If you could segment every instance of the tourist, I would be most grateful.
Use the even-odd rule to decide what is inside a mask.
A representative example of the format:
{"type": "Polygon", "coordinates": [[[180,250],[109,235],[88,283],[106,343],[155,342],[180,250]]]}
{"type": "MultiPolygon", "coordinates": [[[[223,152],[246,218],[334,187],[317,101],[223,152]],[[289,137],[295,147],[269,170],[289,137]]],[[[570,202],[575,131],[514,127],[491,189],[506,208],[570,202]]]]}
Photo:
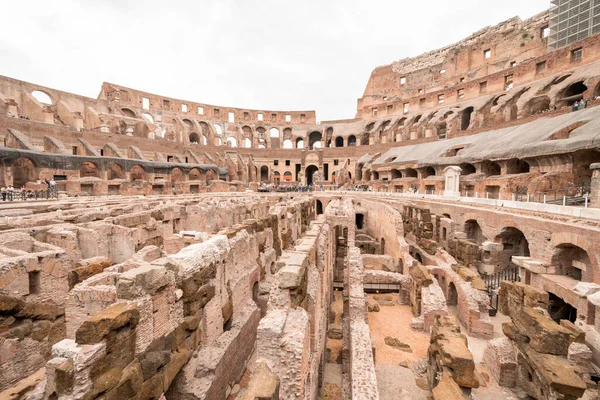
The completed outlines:
{"type": "Polygon", "coordinates": [[[7,189],[4,187],[3,186],[0,190],[2,198],[2,201],[6,201],[7,193],[7,189]]]}

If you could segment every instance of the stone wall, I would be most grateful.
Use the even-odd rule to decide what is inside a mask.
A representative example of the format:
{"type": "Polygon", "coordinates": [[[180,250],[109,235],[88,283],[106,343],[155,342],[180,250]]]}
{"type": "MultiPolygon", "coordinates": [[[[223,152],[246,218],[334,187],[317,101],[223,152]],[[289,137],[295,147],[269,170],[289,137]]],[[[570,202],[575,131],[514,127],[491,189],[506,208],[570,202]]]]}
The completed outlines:
{"type": "MultiPolygon", "coordinates": [[[[434,398],[442,398],[438,392],[442,389],[435,390],[440,384],[458,387],[466,389],[469,393],[469,389],[476,388],[480,386],[479,378],[475,370],[475,363],[471,352],[468,347],[467,339],[461,332],[460,325],[454,316],[437,316],[431,333],[430,344],[428,351],[428,370],[429,384],[434,393],[434,398]],[[443,383],[443,378],[446,374],[451,378],[452,382],[443,383]]],[[[463,399],[462,392],[453,390],[459,394],[444,398],[451,399],[463,399]]]]}
{"type": "Polygon", "coordinates": [[[500,311],[510,316],[512,321],[503,324],[503,330],[515,352],[503,351],[495,343],[491,343],[486,350],[488,356],[483,359],[489,363],[493,374],[504,384],[512,385],[512,365],[516,364],[516,385],[534,398],[548,398],[565,399],[580,398],[587,390],[597,392],[597,385],[589,379],[590,367],[589,362],[578,365],[574,361],[578,357],[569,357],[574,351],[580,354],[588,353],[583,359],[591,360],[591,350],[582,344],[586,335],[567,320],[561,320],[560,324],[554,322],[546,312],[548,305],[548,292],[523,284],[504,281],[500,291],[500,311]],[[577,342],[583,345],[581,350],[574,350],[577,342]]]}

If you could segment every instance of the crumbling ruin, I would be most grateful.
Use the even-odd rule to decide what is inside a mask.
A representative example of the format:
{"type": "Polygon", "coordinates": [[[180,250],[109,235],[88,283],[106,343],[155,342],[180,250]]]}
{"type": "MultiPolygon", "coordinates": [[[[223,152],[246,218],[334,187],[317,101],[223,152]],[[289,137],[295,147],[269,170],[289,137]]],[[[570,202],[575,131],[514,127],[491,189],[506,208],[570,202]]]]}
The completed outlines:
{"type": "Polygon", "coordinates": [[[223,107],[165,97],[105,82],[97,99],[93,99],[0,76],[0,184],[3,188],[0,206],[0,399],[155,399],[259,400],[294,399],[484,399],[591,399],[599,396],[600,334],[600,149],[596,136],[600,125],[600,37],[595,34],[561,47],[556,43],[548,11],[525,21],[515,18],[482,30],[453,45],[373,70],[354,119],[317,123],[315,111],[270,111],[223,107]]]}

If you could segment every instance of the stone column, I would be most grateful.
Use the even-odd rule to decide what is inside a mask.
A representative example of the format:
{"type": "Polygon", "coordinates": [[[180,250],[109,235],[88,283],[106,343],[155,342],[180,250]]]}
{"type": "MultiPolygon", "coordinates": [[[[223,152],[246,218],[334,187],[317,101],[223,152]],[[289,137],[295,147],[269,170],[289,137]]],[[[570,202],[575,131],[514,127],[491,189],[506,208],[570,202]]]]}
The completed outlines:
{"type": "Polygon", "coordinates": [[[460,193],[459,188],[461,168],[457,166],[450,166],[444,169],[445,183],[445,187],[444,196],[455,197],[459,197],[460,193]]]}
{"type": "Polygon", "coordinates": [[[600,163],[591,164],[590,168],[593,174],[591,180],[591,188],[590,192],[591,198],[591,202],[590,206],[596,208],[600,208],[600,163]]]}

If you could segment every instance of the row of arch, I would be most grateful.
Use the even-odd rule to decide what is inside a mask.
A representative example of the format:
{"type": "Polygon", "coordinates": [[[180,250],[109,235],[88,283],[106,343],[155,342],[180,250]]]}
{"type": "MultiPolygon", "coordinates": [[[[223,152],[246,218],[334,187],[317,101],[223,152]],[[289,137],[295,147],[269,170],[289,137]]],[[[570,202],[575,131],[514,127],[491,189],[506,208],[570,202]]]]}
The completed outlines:
{"type": "MultiPolygon", "coordinates": [[[[529,173],[531,170],[531,164],[525,160],[517,159],[506,160],[506,174],[518,174],[529,173]]],[[[500,164],[494,161],[484,160],[481,164],[480,172],[488,177],[501,175],[502,169],[500,164]]],[[[419,174],[417,170],[413,168],[400,169],[396,168],[391,170],[391,179],[414,178],[419,178],[419,174]]],[[[463,163],[458,166],[461,168],[461,176],[467,176],[477,173],[477,168],[472,163],[463,163]]],[[[367,181],[380,179],[381,172],[368,169],[362,173],[362,177],[367,181]]],[[[429,166],[422,169],[420,178],[424,179],[437,175],[434,167],[429,166]]]]}
{"type": "MultiPolygon", "coordinates": [[[[12,164],[13,187],[19,188],[30,182],[35,182],[40,178],[38,169],[33,160],[25,157],[21,157],[12,164]]],[[[204,172],[197,168],[192,168],[186,173],[180,168],[174,167],[169,170],[169,180],[172,182],[184,181],[186,174],[189,180],[202,180],[207,181],[217,179],[218,175],[215,171],[211,170],[204,172]]],[[[87,161],[81,164],[79,171],[79,178],[102,178],[101,170],[95,163],[87,161]]],[[[122,180],[126,179],[126,174],[124,169],[119,163],[112,163],[107,166],[106,173],[106,179],[111,180],[122,180]]],[[[145,168],[140,165],[135,165],[129,169],[129,181],[147,180],[147,173],[145,168]]]]}
{"type": "MultiPolygon", "coordinates": [[[[558,267],[560,273],[579,281],[594,282],[594,272],[591,264],[591,260],[587,251],[576,244],[568,242],[556,244],[551,257],[551,265],[558,267]]],[[[512,261],[512,256],[526,257],[530,257],[529,241],[523,231],[515,227],[506,227],[494,238],[494,242],[502,243],[503,247],[503,257],[501,260],[505,267],[516,266],[512,261]]],[[[482,228],[475,219],[470,219],[465,222],[464,229],[468,240],[479,245],[488,240],[484,235],[482,228]]],[[[485,251],[482,256],[484,263],[486,256],[485,251]]]]}

